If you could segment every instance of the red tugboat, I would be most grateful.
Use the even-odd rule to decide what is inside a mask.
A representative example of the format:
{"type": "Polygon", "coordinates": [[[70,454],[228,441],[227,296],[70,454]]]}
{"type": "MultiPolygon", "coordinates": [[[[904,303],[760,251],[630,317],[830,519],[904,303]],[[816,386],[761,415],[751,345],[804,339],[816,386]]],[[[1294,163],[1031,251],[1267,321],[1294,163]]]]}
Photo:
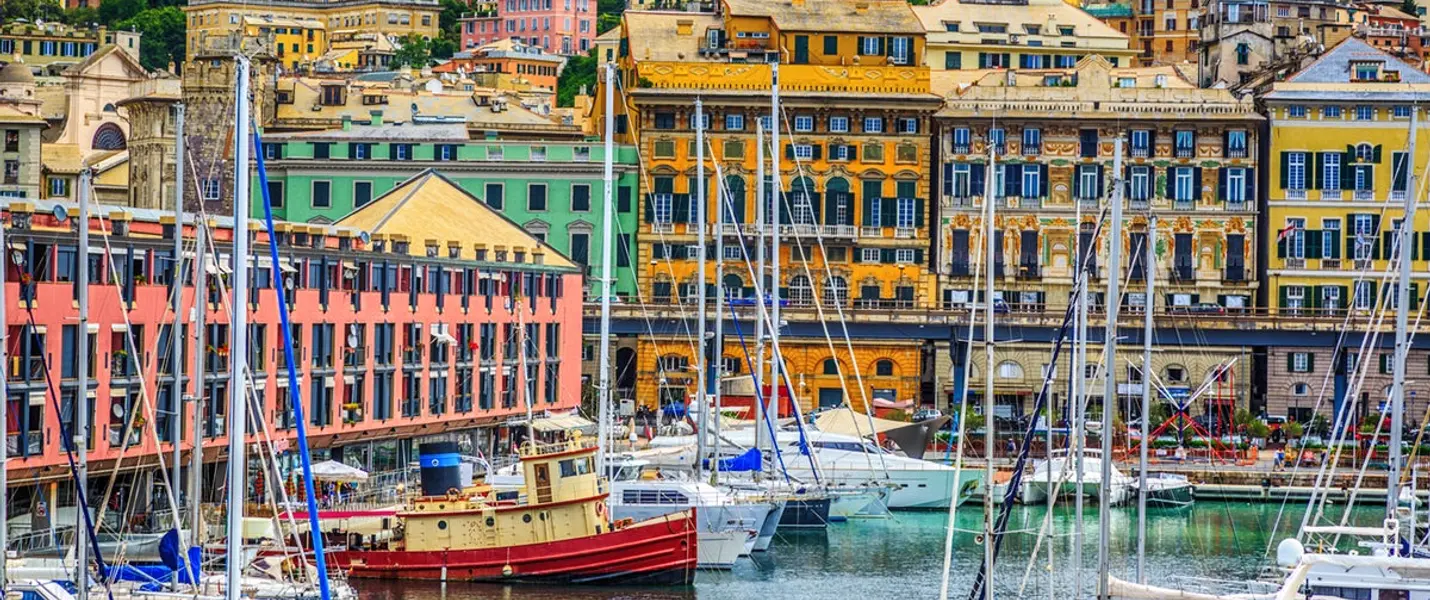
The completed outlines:
{"type": "Polygon", "coordinates": [[[424,444],[421,450],[423,494],[398,513],[399,533],[394,541],[371,549],[350,549],[329,553],[329,564],[354,578],[464,582],[545,582],[554,583],[691,586],[698,558],[696,518],[688,511],[637,523],[611,521],[607,503],[608,490],[595,467],[595,447],[577,438],[557,445],[525,444],[520,451],[526,487],[514,498],[500,497],[492,487],[481,483],[462,489],[455,443],[424,444]]]}

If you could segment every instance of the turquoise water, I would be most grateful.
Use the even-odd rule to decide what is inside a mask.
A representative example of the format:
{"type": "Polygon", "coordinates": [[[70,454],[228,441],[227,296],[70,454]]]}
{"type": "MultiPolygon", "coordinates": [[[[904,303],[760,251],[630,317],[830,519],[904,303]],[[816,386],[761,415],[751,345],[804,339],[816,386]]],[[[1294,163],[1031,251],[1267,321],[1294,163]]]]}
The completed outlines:
{"type": "MultiPolygon", "coordinates": [[[[452,585],[395,584],[355,581],[362,598],[377,600],[445,600],[498,598],[515,600],[712,598],[791,599],[841,598],[859,600],[938,597],[943,553],[946,513],[896,513],[892,518],[833,524],[825,533],[810,532],[779,536],[768,555],[742,560],[732,572],[700,572],[694,590],[452,585]]],[[[1267,562],[1263,557],[1279,505],[1201,502],[1188,509],[1148,511],[1147,571],[1151,582],[1173,575],[1234,580],[1254,577],[1267,562]]],[[[1006,535],[995,580],[995,594],[1001,598],[1049,598],[1046,540],[1025,587],[1021,587],[1046,509],[1020,506],[1014,508],[1008,530],[1032,532],[1006,535]]],[[[1062,600],[1074,597],[1075,576],[1070,564],[1075,520],[1071,507],[1058,506],[1054,514],[1055,537],[1051,541],[1055,565],[1051,594],[1062,600]]],[[[972,532],[956,534],[949,598],[966,598],[982,561],[982,548],[972,532]]],[[[1131,580],[1135,558],[1135,508],[1120,508],[1111,513],[1112,547],[1113,573],[1131,580]]],[[[1085,512],[1084,599],[1094,596],[1098,525],[1094,504],[1085,512]]],[[[966,530],[982,527],[981,507],[970,503],[958,511],[957,527],[966,530]]],[[[1288,506],[1281,518],[1281,533],[1298,525],[1303,505],[1288,506]]],[[[1358,508],[1353,522],[1375,523],[1379,509],[1358,508]]]]}

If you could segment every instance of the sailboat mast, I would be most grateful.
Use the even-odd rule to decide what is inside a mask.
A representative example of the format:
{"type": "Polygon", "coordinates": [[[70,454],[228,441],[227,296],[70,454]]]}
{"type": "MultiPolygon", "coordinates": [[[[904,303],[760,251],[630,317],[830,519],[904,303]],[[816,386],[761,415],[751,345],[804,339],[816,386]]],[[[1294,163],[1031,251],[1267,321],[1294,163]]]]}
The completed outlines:
{"type": "Polygon", "coordinates": [[[1151,377],[1154,297],[1156,216],[1151,216],[1149,220],[1144,242],[1143,270],[1146,281],[1146,289],[1143,307],[1144,313],[1143,342],[1141,416],[1141,432],[1142,438],[1139,455],[1139,474],[1136,577],[1139,584],[1146,584],[1145,564],[1146,540],[1147,480],[1151,426],[1150,418],[1151,402],[1151,377]]]}
{"type": "Polygon", "coordinates": [[[985,279],[985,321],[984,326],[985,374],[985,387],[983,400],[985,469],[983,502],[984,506],[984,576],[983,587],[985,600],[993,600],[994,596],[992,581],[994,576],[994,504],[993,500],[994,466],[994,452],[996,439],[994,385],[995,351],[994,345],[995,277],[996,253],[1002,250],[996,244],[994,220],[994,185],[996,169],[996,152],[990,143],[988,173],[985,179],[984,202],[984,230],[985,264],[988,275],[985,279]]]}
{"type": "Polygon", "coordinates": [[[89,268],[90,235],[89,230],[91,171],[83,166],[78,179],[80,212],[78,218],[80,266],[78,270],[78,316],[76,364],[77,395],[70,409],[74,411],[73,446],[77,454],[76,479],[77,508],[74,540],[76,547],[76,585],[79,598],[89,598],[88,549],[86,542],[86,511],[90,417],[88,408],[89,370],[89,268]]]}
{"type": "MultiPolygon", "coordinates": [[[[714,336],[712,342],[710,355],[713,361],[709,385],[709,393],[713,396],[714,418],[712,422],[714,450],[713,454],[717,459],[720,455],[721,437],[722,380],[723,368],[723,315],[726,297],[726,290],[723,284],[724,240],[724,228],[725,204],[724,181],[717,164],[715,185],[716,213],[715,244],[715,274],[716,306],[714,324],[714,336]]],[[[713,463],[711,478],[712,485],[717,484],[719,479],[718,463],[713,463]]]]}
{"type": "MultiPolygon", "coordinates": [[[[771,302],[771,350],[770,373],[771,391],[768,401],[772,408],[768,417],[778,419],[779,413],[781,390],[780,366],[782,362],[779,341],[781,325],[780,311],[781,258],[780,235],[780,216],[783,205],[782,183],[779,139],[781,127],[779,96],[779,63],[771,63],[772,76],[771,117],[771,172],[770,177],[773,188],[770,193],[771,205],[768,215],[771,225],[771,261],[772,277],[769,285],[771,302]]],[[[771,449],[779,444],[772,434],[771,449]]],[[[793,402],[793,388],[790,392],[793,402]]]]}
{"type": "Polygon", "coordinates": [[[1408,353],[1408,314],[1410,298],[1411,258],[1410,252],[1418,201],[1417,196],[1415,160],[1419,110],[1412,107],[1409,133],[1407,169],[1408,182],[1403,219],[1398,233],[1399,251],[1399,275],[1397,289],[1395,347],[1391,401],[1391,428],[1386,503],[1387,518],[1394,518],[1399,498],[1399,483],[1402,467],[1402,435],[1405,387],[1405,372],[1408,353]]]}
{"type": "Polygon", "coordinates": [[[598,440],[597,459],[598,473],[603,477],[609,476],[606,462],[609,439],[612,399],[610,354],[611,350],[611,306],[614,280],[616,275],[613,259],[615,208],[613,201],[614,189],[613,161],[614,155],[614,80],[615,68],[614,63],[607,63],[605,73],[605,128],[603,172],[604,186],[602,260],[602,277],[598,390],[598,440]]]}
{"type": "MultiPolygon", "coordinates": [[[[193,313],[194,363],[193,376],[194,386],[191,428],[190,472],[188,481],[191,540],[197,545],[204,540],[201,508],[203,477],[203,455],[204,423],[206,416],[205,396],[206,392],[205,366],[206,342],[206,315],[208,308],[207,281],[207,249],[208,237],[207,224],[200,214],[196,214],[194,231],[195,237],[195,257],[193,269],[194,289],[193,313]]],[[[183,203],[183,195],[178,195],[177,201],[183,203]]]]}
{"type": "Polygon", "coordinates": [[[1081,231],[1082,224],[1080,199],[1075,208],[1075,232],[1078,242],[1075,267],[1076,311],[1074,330],[1074,349],[1070,379],[1070,402],[1072,406],[1074,429],[1072,445],[1075,474],[1074,506],[1074,541],[1072,549],[1072,560],[1074,576],[1074,598],[1081,598],[1083,587],[1083,543],[1085,539],[1084,521],[1085,483],[1084,461],[1086,442],[1086,368],[1088,305],[1088,284],[1086,256],[1092,256],[1091,248],[1083,247],[1081,231]]]}
{"type": "Polygon", "coordinates": [[[1102,403],[1101,456],[1101,478],[1099,494],[1099,556],[1098,561],[1099,583],[1098,592],[1099,598],[1109,598],[1110,538],[1110,502],[1112,478],[1113,414],[1117,405],[1117,381],[1115,374],[1118,329],[1117,322],[1120,305],[1120,271],[1122,235],[1122,177],[1123,143],[1120,136],[1114,141],[1113,186],[1111,200],[1111,230],[1109,238],[1108,289],[1104,304],[1107,317],[1105,338],[1104,367],[1105,390],[1102,403]]]}
{"type": "Polygon", "coordinates": [[[695,467],[697,477],[703,473],[710,419],[706,397],[708,361],[708,341],[706,337],[706,310],[708,301],[706,271],[708,259],[706,227],[707,223],[705,190],[706,182],[704,163],[704,120],[703,101],[698,96],[695,101],[695,127],[696,137],[697,183],[695,192],[697,233],[699,251],[697,279],[698,302],[696,311],[697,323],[696,389],[694,405],[699,409],[697,424],[697,455],[695,467]]]}
{"type": "MultiPolygon", "coordinates": [[[[169,424],[172,448],[172,459],[170,484],[174,499],[180,497],[177,488],[181,481],[182,463],[181,425],[183,416],[183,371],[182,350],[185,337],[182,333],[183,323],[183,267],[184,219],[183,204],[184,158],[185,146],[184,141],[185,107],[182,103],[174,105],[175,129],[175,205],[172,288],[174,292],[173,303],[174,314],[170,334],[170,365],[173,375],[169,424]]],[[[182,532],[182,523],[174,523],[175,530],[182,532]]]]}
{"type": "MultiPolygon", "coordinates": [[[[763,295],[768,295],[768,291],[764,283],[766,268],[766,246],[763,231],[766,219],[765,152],[763,123],[755,118],[757,166],[754,237],[756,248],[756,257],[755,288],[763,295]]],[[[755,447],[763,452],[765,433],[764,421],[766,413],[759,404],[763,393],[766,304],[764,296],[757,299],[757,317],[755,325],[756,349],[752,374],[752,379],[756,389],[754,410],[755,428],[755,447]]],[[[762,479],[764,468],[755,471],[756,480],[762,479]]]]}
{"type": "Polygon", "coordinates": [[[237,61],[235,128],[235,174],[233,203],[232,312],[229,349],[231,364],[229,399],[230,426],[228,432],[228,495],[226,539],[226,597],[230,600],[237,600],[242,596],[241,583],[243,565],[243,514],[247,483],[247,475],[245,451],[247,405],[246,398],[247,343],[249,234],[248,230],[249,204],[249,138],[246,133],[250,124],[248,91],[250,66],[247,58],[239,57],[237,61]]]}
{"type": "MultiPolygon", "coordinates": [[[[9,516],[8,511],[9,496],[8,491],[8,475],[6,467],[8,459],[8,375],[5,370],[8,363],[8,343],[0,343],[0,427],[4,427],[4,436],[0,438],[0,590],[6,589],[7,580],[6,571],[8,541],[7,534],[9,516]]],[[[6,269],[0,269],[0,325],[6,325],[6,308],[8,300],[6,292],[6,269]]],[[[5,223],[0,220],[0,249],[7,248],[5,240],[5,223]]]]}

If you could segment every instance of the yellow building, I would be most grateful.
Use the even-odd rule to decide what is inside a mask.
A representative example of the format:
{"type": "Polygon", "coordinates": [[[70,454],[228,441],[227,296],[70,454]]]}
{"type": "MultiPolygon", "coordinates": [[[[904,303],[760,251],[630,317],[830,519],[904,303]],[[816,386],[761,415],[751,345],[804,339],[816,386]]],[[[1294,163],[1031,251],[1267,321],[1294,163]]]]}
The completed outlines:
{"type": "Polygon", "coordinates": [[[0,26],[0,56],[6,63],[17,60],[23,63],[39,76],[57,76],[67,68],[79,64],[102,47],[113,45],[128,53],[137,60],[140,54],[142,33],[120,30],[110,30],[105,27],[89,28],[75,27],[59,23],[42,22],[30,23],[18,21],[0,26]]]}
{"type": "MultiPolygon", "coordinates": [[[[1341,316],[1348,309],[1361,313],[1393,306],[1393,296],[1386,293],[1388,262],[1394,252],[1405,199],[1424,180],[1430,141],[1424,131],[1430,116],[1421,111],[1415,159],[1407,162],[1411,117],[1419,99],[1430,92],[1430,76],[1358,39],[1347,39],[1310,66],[1285,81],[1276,83],[1265,99],[1271,122],[1271,153],[1267,248],[1268,266],[1267,284],[1275,292],[1267,303],[1276,316],[1341,316]]],[[[1413,236],[1412,310],[1419,306],[1418,295],[1426,291],[1425,235],[1413,236]]],[[[1412,227],[1415,232],[1430,230],[1430,215],[1422,209],[1412,227]]]]}
{"type": "Polygon", "coordinates": [[[192,60],[195,54],[214,49],[209,40],[229,40],[240,30],[245,38],[263,41],[266,50],[287,66],[318,59],[328,52],[330,41],[339,41],[363,34],[374,33],[399,37],[416,34],[425,38],[436,38],[439,34],[438,17],[442,9],[437,0],[192,0],[184,9],[187,19],[187,59],[192,60]]]}
{"type": "Polygon", "coordinates": [[[1114,65],[1130,66],[1135,51],[1130,49],[1128,34],[1118,31],[1069,2],[1057,0],[944,0],[925,6],[913,7],[927,32],[928,48],[926,64],[935,69],[957,70],[962,69],[1017,68],[1021,69],[1070,68],[1083,56],[1101,55],[1114,65]]]}
{"type": "MultiPolygon", "coordinates": [[[[635,270],[643,302],[623,305],[623,316],[682,317],[698,291],[698,271],[703,264],[711,291],[716,290],[715,260],[700,260],[696,154],[694,100],[703,99],[708,122],[706,222],[717,219],[716,186],[728,192],[723,282],[717,287],[741,300],[742,321],[750,318],[757,285],[738,247],[743,238],[751,255],[757,200],[756,121],[769,128],[772,63],[778,59],[782,106],[779,182],[786,193],[780,215],[784,237],[778,286],[788,305],[781,316],[792,324],[781,349],[807,384],[796,392],[804,406],[839,404],[846,396],[840,386],[812,380],[832,354],[818,324],[839,320],[890,323],[903,311],[925,310],[936,304],[935,277],[929,267],[928,189],[931,115],[939,108],[924,61],[925,29],[904,0],[723,0],[719,13],[632,11],[624,14],[618,60],[623,82],[616,126],[620,139],[639,145],[644,176],[635,270]]],[[[922,375],[918,339],[882,339],[877,335],[855,339],[852,362],[865,371],[865,391],[846,394],[856,405],[877,392],[890,400],[909,400],[918,388],[901,383],[922,375]]],[[[693,392],[694,344],[654,336],[640,343],[635,398],[648,406],[693,392]]],[[[739,346],[726,345],[727,372],[749,372],[739,346]]],[[[594,122],[600,123],[603,99],[597,98],[594,122]]],[[[845,348],[837,327],[831,328],[837,347],[845,348]]]]}

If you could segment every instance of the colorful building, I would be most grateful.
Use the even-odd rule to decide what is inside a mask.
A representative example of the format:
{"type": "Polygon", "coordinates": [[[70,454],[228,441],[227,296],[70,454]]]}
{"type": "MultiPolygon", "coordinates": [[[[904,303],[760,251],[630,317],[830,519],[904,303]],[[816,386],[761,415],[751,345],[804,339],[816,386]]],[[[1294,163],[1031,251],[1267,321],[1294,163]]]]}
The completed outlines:
{"type": "Polygon", "coordinates": [[[471,50],[458,52],[448,61],[432,69],[433,73],[456,73],[467,74],[484,73],[505,75],[510,79],[520,80],[537,87],[555,90],[559,74],[566,61],[563,57],[547,53],[538,47],[529,45],[515,38],[493,42],[471,50]]]}
{"type": "Polygon", "coordinates": [[[1419,67],[1424,71],[1426,67],[1426,49],[1430,44],[1430,34],[1421,22],[1421,17],[1408,14],[1390,6],[1372,5],[1368,10],[1355,14],[1357,21],[1354,35],[1364,40],[1370,45],[1419,67]]]}
{"type": "Polygon", "coordinates": [[[317,59],[327,53],[329,42],[344,40],[356,35],[373,33],[401,38],[413,34],[429,39],[438,37],[441,5],[435,0],[193,0],[183,7],[188,21],[186,31],[188,61],[203,53],[219,49],[216,45],[230,44],[234,35],[261,43],[263,51],[281,59],[285,67],[317,59]]]}
{"type": "MultiPolygon", "coordinates": [[[[936,118],[938,176],[935,262],[942,274],[942,307],[964,311],[983,294],[974,284],[983,264],[985,202],[996,202],[995,292],[1013,315],[1062,315],[1068,306],[1077,263],[1090,263],[1093,273],[1092,310],[1100,313],[1106,306],[1102,283],[1113,276],[1129,283],[1122,306],[1138,314],[1148,306],[1163,314],[1251,312],[1257,291],[1257,161],[1262,120],[1250,100],[1238,100],[1225,90],[1199,90],[1169,67],[1115,69],[1102,57],[1087,57],[1073,69],[992,73],[970,86],[943,87],[946,103],[936,118]],[[1098,230],[1097,214],[1107,204],[1114,178],[1114,140],[1123,139],[1126,215],[1123,240],[1112,241],[1098,230]],[[1125,247],[1122,272],[1108,272],[1104,262],[1110,242],[1125,247]],[[1158,296],[1149,300],[1140,288],[1149,269],[1156,269],[1158,296]],[[1148,223],[1156,217],[1155,264],[1147,264],[1148,223]],[[997,155],[997,164],[989,167],[989,150],[997,155]]],[[[1039,364],[1012,359],[1009,370],[1038,375],[1039,364]]],[[[999,401],[1030,397],[1037,389],[1029,385],[999,401]]],[[[1207,347],[1200,351],[1235,356],[1241,349],[1207,347]]]]}
{"type": "Polygon", "coordinates": [[[1188,63],[1193,66],[1198,62],[1198,52],[1206,10],[1201,0],[1133,0],[1129,3],[1134,13],[1133,48],[1138,51],[1136,66],[1177,65],[1188,63]]]}
{"type": "MultiPolygon", "coordinates": [[[[642,207],[636,264],[640,304],[620,306],[622,316],[684,319],[698,289],[698,271],[704,268],[711,292],[723,290],[743,304],[741,319],[751,319],[757,283],[737,245],[752,253],[758,198],[756,122],[770,130],[771,63],[778,59],[782,106],[779,183],[787,203],[779,212],[785,237],[778,288],[788,303],[782,318],[812,325],[842,318],[890,322],[900,309],[914,311],[936,306],[935,278],[929,266],[928,184],[930,117],[940,104],[929,88],[929,70],[924,61],[925,28],[905,2],[832,0],[773,3],[756,0],[724,0],[718,13],[631,11],[624,15],[619,63],[625,85],[616,117],[618,137],[640,148],[642,207]],[[703,99],[708,123],[706,223],[699,223],[694,101],[703,99]],[[716,283],[715,260],[700,260],[697,231],[725,235],[724,276],[716,283]],[[731,199],[724,229],[717,231],[715,189],[725,190],[731,199]]],[[[848,388],[810,380],[794,393],[805,407],[837,404],[847,398],[860,408],[876,393],[902,401],[918,393],[921,341],[872,337],[855,339],[847,363],[867,368],[860,391],[847,371],[848,388]]],[[[633,397],[645,406],[671,401],[693,390],[695,346],[681,332],[652,330],[634,344],[635,352],[616,356],[617,374],[634,373],[633,397]]],[[[812,377],[833,354],[818,329],[781,340],[786,357],[803,356],[799,372],[812,377]]],[[[727,373],[750,372],[737,341],[729,339],[721,361],[727,373]]]]}
{"type": "MultiPolygon", "coordinates": [[[[579,363],[560,360],[579,351],[581,273],[565,259],[489,209],[435,178],[418,178],[350,217],[355,227],[278,225],[279,268],[288,296],[310,442],[317,453],[370,470],[405,470],[413,442],[435,436],[464,440],[484,452],[508,447],[506,420],[523,415],[528,398],[537,413],[569,410],[579,404],[579,363]],[[444,229],[424,225],[428,240],[397,232],[440,213],[444,229]]],[[[186,392],[204,397],[200,438],[189,428],[195,404],[176,405],[172,387],[175,360],[172,354],[173,215],[157,211],[98,207],[89,268],[102,277],[90,290],[90,472],[108,474],[123,450],[126,468],[119,484],[140,490],[160,451],[168,456],[177,434],[185,451],[201,439],[208,468],[216,468],[226,443],[229,329],[225,297],[216,285],[204,294],[205,348],[194,348],[183,334],[186,392]],[[202,351],[206,376],[196,385],[191,364],[202,351]]],[[[59,432],[73,417],[54,408],[77,406],[76,207],[70,203],[10,201],[7,212],[7,245],[20,260],[7,261],[9,389],[10,501],[23,515],[37,499],[55,500],[54,486],[70,474],[59,432]]],[[[255,416],[273,440],[293,440],[294,413],[286,402],[288,387],[267,235],[260,232],[256,239],[248,340],[259,409],[255,416]]],[[[231,237],[228,221],[215,221],[215,247],[226,253],[231,237]]],[[[210,263],[210,284],[227,278],[227,253],[210,263]]],[[[183,301],[186,313],[196,297],[187,286],[183,301]]]]}
{"type": "Polygon", "coordinates": [[[42,174],[42,134],[49,124],[41,115],[41,102],[35,99],[35,80],[30,69],[20,62],[12,62],[0,69],[0,131],[4,136],[0,151],[0,165],[4,166],[0,174],[0,195],[24,198],[37,198],[41,196],[42,174]]]}
{"type": "Polygon", "coordinates": [[[1205,7],[1197,50],[1200,54],[1199,83],[1204,87],[1211,87],[1219,83],[1234,86],[1247,83],[1268,69],[1276,69],[1289,62],[1300,62],[1303,58],[1318,56],[1327,48],[1333,47],[1353,34],[1352,4],[1344,0],[1212,0],[1205,7]]]}
{"type": "MultiPolygon", "coordinates": [[[[604,144],[588,142],[526,142],[471,139],[462,123],[446,124],[350,124],[345,130],[265,135],[263,151],[276,218],[294,222],[327,223],[337,221],[430,168],[439,170],[442,176],[580,265],[593,267],[592,274],[601,273],[601,235],[604,229],[603,178],[604,144]]],[[[617,218],[617,295],[625,299],[635,294],[634,272],[630,263],[637,229],[635,194],[638,180],[635,148],[618,145],[615,159],[617,218]]],[[[254,218],[262,217],[261,193],[255,177],[254,218]]]]}
{"type": "Polygon", "coordinates": [[[33,70],[36,75],[57,75],[67,68],[82,62],[97,50],[107,45],[115,45],[137,59],[140,53],[142,34],[123,30],[110,30],[104,27],[90,28],[74,27],[60,23],[24,23],[16,22],[0,26],[0,57],[7,62],[18,60],[33,70]]]}
{"type": "Polygon", "coordinates": [[[1114,65],[1129,65],[1134,52],[1129,46],[1127,33],[1116,30],[1074,5],[1058,0],[945,0],[928,5],[912,7],[927,31],[926,65],[936,70],[1072,68],[1083,56],[1101,55],[1114,65]]]}
{"type": "Polygon", "coordinates": [[[567,56],[587,53],[593,46],[596,35],[597,0],[480,0],[475,4],[473,12],[463,15],[461,22],[461,49],[474,49],[500,40],[517,39],[531,46],[538,47],[548,53],[567,56]]]}

